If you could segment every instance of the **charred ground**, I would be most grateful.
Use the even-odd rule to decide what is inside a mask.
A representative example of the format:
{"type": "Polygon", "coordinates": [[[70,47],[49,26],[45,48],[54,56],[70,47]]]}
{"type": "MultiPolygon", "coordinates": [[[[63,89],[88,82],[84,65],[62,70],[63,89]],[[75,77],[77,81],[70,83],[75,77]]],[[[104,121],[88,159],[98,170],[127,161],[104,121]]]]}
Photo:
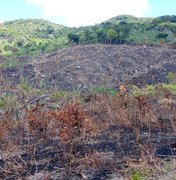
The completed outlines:
{"type": "Polygon", "coordinates": [[[47,88],[57,87],[55,88],[62,90],[85,89],[98,86],[115,87],[117,83],[122,82],[133,84],[140,86],[147,84],[152,84],[166,82],[166,75],[170,72],[175,72],[176,68],[176,50],[166,47],[152,47],[117,45],[85,45],[83,46],[77,46],[58,51],[52,53],[29,57],[27,56],[18,57],[5,60],[1,60],[1,74],[6,80],[10,81],[12,86],[18,84],[22,78],[27,80],[33,87],[40,87],[42,83],[47,88]]]}
{"type": "Polygon", "coordinates": [[[146,93],[139,91],[135,94],[132,93],[122,94],[117,91],[111,94],[85,91],[90,88],[100,86],[116,88],[122,83],[129,84],[134,84],[139,87],[143,87],[147,84],[155,84],[167,81],[166,75],[170,72],[176,73],[176,51],[167,47],[119,46],[99,45],[87,45],[83,46],[77,46],[47,54],[43,54],[36,56],[29,56],[13,57],[9,58],[1,57],[1,62],[0,69],[1,73],[0,120],[0,178],[3,179],[76,179],[114,179],[142,177],[143,176],[149,179],[159,179],[163,178],[163,173],[167,177],[174,175],[174,164],[173,159],[176,155],[175,151],[176,111],[176,95],[161,84],[156,85],[146,93]],[[74,89],[79,89],[78,93],[72,93],[74,89]],[[170,164],[166,161],[163,157],[169,160],[170,164]],[[169,166],[170,170],[166,170],[169,166]]]}

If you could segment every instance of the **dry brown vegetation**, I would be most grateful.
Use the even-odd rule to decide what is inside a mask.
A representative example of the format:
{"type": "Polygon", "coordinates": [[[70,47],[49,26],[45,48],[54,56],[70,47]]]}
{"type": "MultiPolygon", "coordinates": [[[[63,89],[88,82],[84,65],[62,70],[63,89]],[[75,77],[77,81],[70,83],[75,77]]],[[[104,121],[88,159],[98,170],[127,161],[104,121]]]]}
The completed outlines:
{"type": "MultiPolygon", "coordinates": [[[[58,107],[53,108],[52,103],[59,103],[61,98],[50,101],[46,101],[43,105],[44,100],[37,100],[31,105],[29,101],[25,104],[19,104],[23,101],[19,98],[16,106],[12,106],[1,112],[0,131],[1,150],[0,169],[0,179],[36,178],[40,176],[50,179],[70,179],[74,178],[81,179],[110,179],[114,177],[130,177],[132,172],[137,170],[151,174],[163,163],[163,160],[157,157],[154,150],[173,141],[176,128],[176,108],[174,104],[161,102],[162,99],[168,98],[168,91],[163,90],[164,94],[160,90],[156,95],[143,95],[133,96],[127,93],[123,94],[117,92],[115,96],[99,93],[87,93],[81,94],[81,103],[80,97],[70,97],[69,103],[66,100],[58,107]],[[22,107],[18,113],[18,119],[15,111],[18,107],[22,107]]],[[[169,98],[175,101],[176,97],[170,92],[169,98]]]]}
{"type": "Polygon", "coordinates": [[[95,179],[132,178],[135,172],[139,172],[143,175],[135,175],[153,179],[160,179],[157,173],[168,173],[165,169],[168,164],[165,159],[170,160],[169,171],[174,167],[173,157],[175,157],[176,107],[176,90],[174,84],[168,84],[169,88],[161,83],[155,86],[147,86],[149,84],[167,81],[167,73],[171,71],[170,78],[173,80],[175,69],[175,49],[154,47],[128,46],[86,45],[84,46],[78,46],[60,51],[34,57],[25,56],[12,59],[8,59],[1,57],[0,70],[0,179],[87,179],[91,180],[95,179]],[[159,149],[168,145],[171,153],[162,159],[159,149]],[[88,89],[103,84],[114,91],[100,88],[96,91],[88,89]],[[76,91],[64,91],[67,90],[73,90],[76,86],[80,90],[76,91]],[[147,87],[144,91],[139,88],[140,86],[147,87]],[[132,85],[133,83],[139,87],[132,85]]]}

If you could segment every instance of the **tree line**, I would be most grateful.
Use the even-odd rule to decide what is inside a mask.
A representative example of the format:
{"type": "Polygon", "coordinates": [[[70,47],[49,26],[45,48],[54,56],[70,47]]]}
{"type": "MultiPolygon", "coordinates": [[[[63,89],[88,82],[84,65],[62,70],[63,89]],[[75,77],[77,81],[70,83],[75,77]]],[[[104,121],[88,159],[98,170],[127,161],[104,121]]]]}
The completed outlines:
{"type": "Polygon", "coordinates": [[[55,24],[44,20],[32,19],[11,21],[0,24],[0,54],[6,55],[10,55],[14,54],[18,55],[25,54],[34,54],[42,52],[48,52],[73,45],[82,44],[93,44],[97,43],[106,44],[133,44],[140,45],[144,44],[151,45],[174,44],[176,41],[176,16],[163,16],[155,18],[137,18],[133,16],[126,15],[122,15],[110,19],[106,21],[96,25],[76,28],[71,28],[60,25],[55,24]]]}

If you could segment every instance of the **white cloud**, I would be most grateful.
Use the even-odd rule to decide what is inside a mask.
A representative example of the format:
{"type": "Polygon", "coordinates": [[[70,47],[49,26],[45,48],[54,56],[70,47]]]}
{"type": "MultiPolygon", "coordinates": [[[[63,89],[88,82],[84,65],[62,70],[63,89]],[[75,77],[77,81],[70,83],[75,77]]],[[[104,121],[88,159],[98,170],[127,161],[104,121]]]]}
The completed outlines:
{"type": "Polygon", "coordinates": [[[122,14],[128,14],[133,15],[138,17],[142,17],[149,9],[149,4],[148,0],[26,0],[28,5],[34,5],[42,8],[44,14],[44,18],[49,19],[64,18],[66,22],[65,25],[70,26],[77,26],[92,25],[96,23],[100,23],[103,21],[115,16],[122,14]]]}

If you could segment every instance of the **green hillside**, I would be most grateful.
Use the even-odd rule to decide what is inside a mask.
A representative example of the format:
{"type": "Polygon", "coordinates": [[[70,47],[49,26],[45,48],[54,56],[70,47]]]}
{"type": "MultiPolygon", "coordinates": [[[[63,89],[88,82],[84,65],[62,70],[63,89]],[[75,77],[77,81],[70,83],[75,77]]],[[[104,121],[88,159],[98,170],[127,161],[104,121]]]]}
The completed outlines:
{"type": "Polygon", "coordinates": [[[32,19],[22,20],[18,20],[7,22],[0,24],[0,53],[4,55],[10,55],[15,54],[19,55],[26,54],[34,54],[42,52],[51,51],[65,47],[74,44],[92,44],[96,43],[109,44],[135,44],[139,45],[143,44],[152,45],[173,44],[176,38],[176,16],[163,16],[156,18],[137,18],[133,16],[127,15],[121,15],[95,25],[77,28],[71,28],[56,24],[43,20],[32,19]]]}
{"type": "Polygon", "coordinates": [[[24,54],[40,52],[45,51],[49,51],[60,48],[64,47],[68,43],[68,39],[66,33],[69,28],[59,25],[43,20],[31,19],[27,19],[29,20],[17,20],[8,22],[4,22],[6,23],[0,25],[0,52],[3,54],[7,55],[15,53],[18,54],[24,54]]]}

